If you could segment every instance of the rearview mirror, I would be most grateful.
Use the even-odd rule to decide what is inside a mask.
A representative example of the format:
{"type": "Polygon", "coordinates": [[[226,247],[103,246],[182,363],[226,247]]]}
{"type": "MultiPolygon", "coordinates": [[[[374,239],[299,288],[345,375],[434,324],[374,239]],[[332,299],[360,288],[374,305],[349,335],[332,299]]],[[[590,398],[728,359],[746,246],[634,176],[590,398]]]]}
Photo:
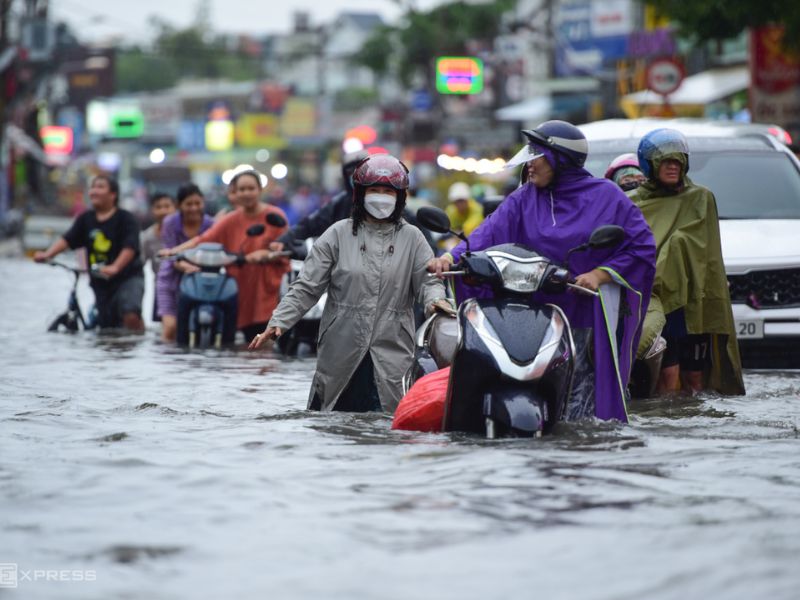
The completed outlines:
{"type": "Polygon", "coordinates": [[[246,231],[246,235],[249,237],[254,237],[262,235],[265,231],[266,227],[262,224],[254,224],[249,227],[246,231]]]}
{"type": "Polygon", "coordinates": [[[417,212],[416,217],[419,224],[428,229],[437,233],[445,234],[450,232],[450,220],[446,213],[441,209],[434,207],[421,207],[417,212]]]}
{"type": "Polygon", "coordinates": [[[276,213],[271,212],[266,215],[266,223],[270,225],[278,228],[282,228],[286,226],[287,222],[285,218],[280,215],[276,213]]]}
{"type": "Polygon", "coordinates": [[[604,249],[617,247],[625,240],[625,232],[623,228],[617,225],[604,225],[594,230],[591,235],[588,242],[589,247],[595,249],[604,249]]]}

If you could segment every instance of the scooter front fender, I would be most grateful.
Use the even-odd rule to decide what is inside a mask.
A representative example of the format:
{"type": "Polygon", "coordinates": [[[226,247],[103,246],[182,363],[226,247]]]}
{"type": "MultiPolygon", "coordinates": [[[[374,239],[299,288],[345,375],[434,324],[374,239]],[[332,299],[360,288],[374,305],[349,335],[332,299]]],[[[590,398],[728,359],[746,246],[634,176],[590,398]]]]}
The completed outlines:
{"type": "Polygon", "coordinates": [[[487,424],[487,434],[489,434],[488,427],[493,428],[490,437],[508,436],[529,437],[540,437],[545,430],[549,430],[553,426],[549,421],[549,413],[547,401],[534,387],[500,387],[484,393],[483,411],[487,424]]]}

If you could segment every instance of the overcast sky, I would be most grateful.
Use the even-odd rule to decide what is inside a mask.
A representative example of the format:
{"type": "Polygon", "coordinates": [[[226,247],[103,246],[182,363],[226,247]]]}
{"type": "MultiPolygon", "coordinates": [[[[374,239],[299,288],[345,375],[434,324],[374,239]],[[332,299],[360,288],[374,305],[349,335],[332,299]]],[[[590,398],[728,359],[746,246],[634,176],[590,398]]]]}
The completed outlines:
{"type": "MultiPolygon", "coordinates": [[[[67,21],[72,25],[79,40],[94,41],[106,38],[110,35],[122,35],[129,41],[145,41],[151,39],[152,34],[147,25],[149,15],[155,15],[177,26],[187,25],[193,22],[198,0],[50,0],[50,11],[54,19],[67,21]]],[[[375,12],[392,24],[403,11],[396,2],[389,0],[211,0],[211,20],[216,31],[264,34],[290,31],[292,24],[293,12],[306,11],[310,13],[312,25],[318,25],[330,21],[341,11],[375,12]]],[[[444,2],[444,0],[402,0],[402,5],[414,4],[418,9],[428,9],[444,2]]]]}

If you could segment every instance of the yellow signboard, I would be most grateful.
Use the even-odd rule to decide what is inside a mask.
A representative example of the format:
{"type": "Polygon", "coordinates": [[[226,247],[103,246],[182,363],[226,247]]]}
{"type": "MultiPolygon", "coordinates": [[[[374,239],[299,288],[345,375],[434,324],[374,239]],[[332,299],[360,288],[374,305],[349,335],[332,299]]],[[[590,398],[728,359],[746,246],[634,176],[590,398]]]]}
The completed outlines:
{"type": "Polygon", "coordinates": [[[279,120],[276,115],[267,113],[250,113],[242,115],[237,122],[237,138],[239,146],[247,148],[282,148],[287,145],[285,140],[281,135],[279,124],[279,120]]]}
{"type": "Polygon", "coordinates": [[[285,105],[280,124],[280,131],[283,137],[310,137],[316,135],[316,112],[313,100],[302,98],[289,98],[285,105]]]}

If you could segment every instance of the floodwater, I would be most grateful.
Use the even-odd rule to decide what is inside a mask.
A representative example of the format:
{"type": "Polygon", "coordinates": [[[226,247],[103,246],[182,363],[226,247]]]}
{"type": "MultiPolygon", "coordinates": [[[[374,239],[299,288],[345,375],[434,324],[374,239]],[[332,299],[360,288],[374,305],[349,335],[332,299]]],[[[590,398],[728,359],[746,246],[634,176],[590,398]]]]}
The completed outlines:
{"type": "MultiPolygon", "coordinates": [[[[640,600],[697,598],[790,600],[800,597],[800,372],[747,372],[748,397],[657,400],[635,406],[631,426],[594,422],[560,427],[554,436],[540,440],[483,440],[457,435],[391,432],[389,416],[306,413],[304,407],[314,363],[239,350],[190,354],[160,343],[155,326],[145,335],[47,334],[46,324],[65,304],[71,280],[66,273],[21,259],[5,259],[0,268],[0,598],[156,599],[217,598],[433,599],[516,598],[640,600]]],[[[84,286],[81,299],[92,298],[84,286]]]]}

